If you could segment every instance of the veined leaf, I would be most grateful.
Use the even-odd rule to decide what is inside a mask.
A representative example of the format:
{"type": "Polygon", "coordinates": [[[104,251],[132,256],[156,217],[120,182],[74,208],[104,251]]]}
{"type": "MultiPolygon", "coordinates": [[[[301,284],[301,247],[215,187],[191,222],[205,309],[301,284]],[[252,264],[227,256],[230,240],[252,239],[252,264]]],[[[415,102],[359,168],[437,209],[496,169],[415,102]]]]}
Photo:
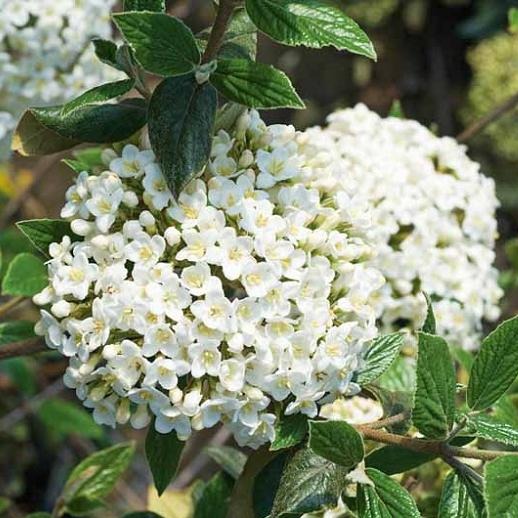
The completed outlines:
{"type": "Polygon", "coordinates": [[[518,517],[518,457],[509,455],[501,457],[486,464],[485,469],[485,483],[484,494],[487,505],[489,518],[509,517],[508,518],[518,517]]]}
{"type": "Polygon", "coordinates": [[[303,45],[308,47],[319,48],[327,46],[332,46],[371,58],[376,60],[376,54],[373,46],[368,37],[360,27],[337,7],[319,0],[246,0],[246,9],[253,22],[260,30],[276,41],[289,45],[303,45]]]}
{"type": "Polygon", "coordinates": [[[518,429],[501,421],[497,418],[489,415],[480,414],[469,418],[468,421],[469,432],[477,437],[496,442],[512,446],[518,447],[518,429]]]}
{"type": "Polygon", "coordinates": [[[275,428],[275,436],[269,450],[274,451],[293,447],[302,442],[308,431],[308,426],[307,417],[302,414],[294,414],[292,415],[283,415],[276,421],[275,428]]]}
{"type": "Polygon", "coordinates": [[[61,219],[37,219],[33,220],[26,220],[15,223],[19,229],[31,242],[38,250],[48,257],[48,253],[50,244],[55,242],[59,243],[65,235],[70,236],[73,242],[75,235],[72,233],[69,222],[61,219]]]}
{"type": "Polygon", "coordinates": [[[95,38],[91,40],[94,47],[95,53],[98,59],[103,63],[113,67],[119,70],[123,69],[117,61],[117,46],[114,42],[100,38],[95,38]]]}
{"type": "Polygon", "coordinates": [[[165,4],[165,0],[124,0],[124,11],[145,11],[164,12],[166,8],[165,4]]]}
{"type": "Polygon", "coordinates": [[[438,518],[477,518],[478,514],[467,489],[463,482],[455,472],[451,472],[444,481],[438,513],[438,518]]]}
{"type": "Polygon", "coordinates": [[[194,513],[194,518],[227,518],[228,507],[233,485],[233,480],[228,474],[221,472],[215,475],[206,485],[196,505],[194,513]]]}
{"type": "Polygon", "coordinates": [[[427,311],[425,321],[422,327],[422,331],[429,334],[436,334],[436,321],[433,309],[433,305],[431,299],[428,294],[424,293],[425,298],[427,303],[427,311]]]}
{"type": "Polygon", "coordinates": [[[227,446],[208,446],[205,450],[208,456],[222,467],[222,469],[235,479],[239,477],[243,469],[247,459],[246,455],[237,449],[227,446]]]}
{"type": "Polygon", "coordinates": [[[374,468],[388,475],[393,475],[409,471],[438,457],[433,454],[422,453],[411,451],[405,448],[394,445],[389,445],[377,449],[371,452],[365,459],[365,466],[374,468]]]}
{"type": "Polygon", "coordinates": [[[2,282],[2,292],[4,295],[25,296],[32,296],[41,291],[48,283],[48,278],[47,269],[42,260],[31,254],[27,253],[23,253],[16,256],[11,262],[8,267],[2,282]]]}
{"type": "Polygon", "coordinates": [[[0,346],[10,343],[27,340],[36,336],[34,330],[34,322],[19,320],[21,321],[4,322],[0,323],[0,346]]]}

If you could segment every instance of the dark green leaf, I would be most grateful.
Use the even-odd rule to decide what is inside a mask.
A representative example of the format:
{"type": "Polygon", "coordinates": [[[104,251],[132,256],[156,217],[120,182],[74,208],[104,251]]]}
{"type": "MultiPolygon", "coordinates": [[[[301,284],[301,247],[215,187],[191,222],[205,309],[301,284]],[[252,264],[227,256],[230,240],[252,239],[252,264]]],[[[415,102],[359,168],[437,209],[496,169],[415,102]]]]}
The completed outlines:
{"type": "Polygon", "coordinates": [[[62,437],[72,433],[88,438],[96,439],[103,436],[103,430],[93,419],[89,413],[76,404],[58,399],[48,399],[42,403],[37,412],[39,417],[52,433],[55,433],[62,437]]]}
{"type": "Polygon", "coordinates": [[[344,421],[309,421],[309,447],[318,455],[324,458],[347,468],[352,468],[362,460],[364,456],[364,451],[363,440],[356,430],[350,425],[344,421]]]}
{"type": "MultiPolygon", "coordinates": [[[[399,99],[395,99],[392,103],[389,113],[389,116],[392,117],[403,119],[405,119],[405,116],[401,102],[399,99]]],[[[426,331],[429,332],[433,333],[436,331],[426,331]]]]}
{"type": "Polygon", "coordinates": [[[33,220],[26,220],[15,223],[20,230],[31,242],[38,250],[48,257],[48,252],[50,244],[55,242],[59,243],[65,235],[70,236],[73,242],[75,236],[71,230],[69,222],[61,219],[37,219],[33,220]]]}
{"type": "Polygon", "coordinates": [[[426,299],[427,305],[427,311],[425,321],[422,327],[422,331],[429,334],[436,334],[436,321],[433,309],[433,305],[431,299],[428,294],[424,293],[426,299]]]}
{"type": "Polygon", "coordinates": [[[381,336],[374,339],[364,358],[364,364],[357,376],[356,381],[362,386],[373,381],[381,376],[392,364],[398,355],[403,342],[403,333],[393,333],[381,336]]]}
{"type": "Polygon", "coordinates": [[[24,358],[12,358],[3,360],[0,364],[0,372],[7,376],[22,393],[27,396],[31,396],[35,394],[37,390],[36,380],[33,366],[24,358]]]}
{"type": "Polygon", "coordinates": [[[515,403],[517,398],[514,394],[513,396],[508,396],[502,397],[494,407],[494,415],[500,422],[505,423],[514,427],[514,428],[518,428],[518,415],[516,403],[515,403]]]}
{"type": "Polygon", "coordinates": [[[233,53],[236,58],[236,49],[239,49],[239,53],[240,57],[245,57],[249,59],[255,60],[257,52],[257,30],[255,26],[244,9],[240,9],[235,11],[224,38],[224,42],[220,51],[220,56],[230,57],[233,53]]]}
{"type": "Polygon", "coordinates": [[[42,260],[31,254],[27,253],[23,253],[16,256],[11,262],[8,267],[2,282],[2,292],[4,295],[27,296],[32,296],[41,291],[48,283],[48,278],[47,269],[42,260]]]}
{"type": "Polygon", "coordinates": [[[3,345],[14,342],[23,341],[35,337],[34,326],[34,322],[26,321],[13,321],[11,322],[4,322],[0,323],[0,346],[3,345]]]}
{"type": "Polygon", "coordinates": [[[480,438],[505,444],[518,447],[518,429],[501,421],[497,418],[489,415],[480,414],[469,418],[468,423],[468,432],[480,438]]]}
{"type": "Polygon", "coordinates": [[[414,392],[416,384],[416,363],[414,358],[398,356],[389,368],[376,382],[376,384],[385,389],[395,392],[414,392]]]}
{"type": "Polygon", "coordinates": [[[358,486],[358,495],[357,497],[359,514],[359,518],[420,518],[420,514],[416,505],[409,493],[395,481],[383,473],[373,468],[367,468],[366,473],[375,486],[365,485],[362,484],[358,486]]]}
{"type": "Polygon", "coordinates": [[[295,414],[291,415],[283,415],[276,421],[275,428],[275,437],[270,446],[270,450],[274,451],[293,447],[300,443],[306,435],[308,430],[307,417],[302,414],[295,414]]]}
{"type": "Polygon", "coordinates": [[[86,496],[78,496],[68,503],[66,509],[66,514],[74,516],[85,516],[101,508],[105,507],[105,503],[101,499],[85,497],[86,496]]]}
{"type": "Polygon", "coordinates": [[[299,514],[317,511],[326,506],[335,506],[344,484],[344,480],[347,470],[313,453],[311,449],[307,448],[296,452],[285,468],[274,501],[271,518],[275,518],[287,514],[299,514]]]}
{"type": "Polygon", "coordinates": [[[117,61],[117,45],[112,41],[99,38],[95,38],[91,40],[94,46],[95,53],[99,60],[105,64],[106,64],[120,70],[122,69],[117,61]]]}
{"type": "Polygon", "coordinates": [[[267,109],[288,107],[295,108],[304,108],[304,104],[294,89],[288,77],[282,72],[268,65],[244,59],[220,59],[217,68],[211,76],[210,80],[227,99],[249,107],[267,109]]]}
{"type": "Polygon", "coordinates": [[[474,357],[472,353],[460,347],[451,346],[450,349],[456,361],[468,372],[471,370],[474,361],[474,357]]]}
{"type": "Polygon", "coordinates": [[[233,481],[231,477],[224,473],[220,472],[215,475],[206,485],[196,506],[194,513],[194,518],[226,518],[233,485],[233,481]]]}
{"type": "Polygon", "coordinates": [[[376,60],[376,54],[373,46],[368,37],[359,26],[339,9],[331,4],[318,0],[246,0],[246,9],[251,19],[260,30],[275,40],[288,45],[302,45],[315,48],[320,48],[326,46],[332,46],[371,58],[376,60]]]}
{"type": "Polygon", "coordinates": [[[205,450],[208,456],[222,467],[222,469],[235,479],[239,477],[243,469],[247,459],[246,455],[240,451],[234,448],[226,446],[208,446],[205,450]]]}
{"type": "Polygon", "coordinates": [[[456,382],[454,366],[445,340],[437,336],[420,332],[419,337],[419,342],[417,368],[417,384],[414,407],[412,415],[414,424],[421,433],[427,437],[438,439],[445,438],[454,421],[455,401],[455,390],[456,382]]]}
{"type": "Polygon", "coordinates": [[[508,17],[509,29],[512,33],[516,33],[518,30],[518,8],[514,7],[513,7],[509,10],[508,17]]]}
{"type": "Polygon", "coordinates": [[[181,456],[185,443],[179,440],[175,431],[168,434],[162,434],[156,431],[153,425],[151,425],[146,436],[145,448],[147,460],[152,473],[155,486],[159,495],[163,493],[173,478],[176,474],[181,456]]]}
{"type": "Polygon", "coordinates": [[[500,397],[504,394],[514,381],[518,373],[518,316],[503,323],[483,340],[482,345],[471,370],[467,393],[467,404],[473,410],[482,410],[497,402],[500,397]]]}
{"type": "Polygon", "coordinates": [[[377,469],[388,475],[393,475],[409,471],[436,458],[436,455],[416,452],[394,445],[388,445],[372,451],[365,459],[366,466],[377,469]]]}
{"type": "Polygon", "coordinates": [[[106,449],[98,451],[88,457],[75,467],[68,479],[62,494],[67,507],[84,509],[90,505],[97,507],[101,505],[101,501],[113,488],[122,474],[129,464],[133,456],[135,448],[133,443],[121,443],[106,449]]]}
{"type": "Polygon", "coordinates": [[[151,144],[161,168],[173,195],[177,196],[188,182],[203,171],[210,155],[217,102],[217,93],[213,86],[207,83],[199,86],[192,74],[175,78],[166,78],[154,91],[149,108],[149,135],[151,144]]]}
{"type": "Polygon", "coordinates": [[[484,494],[487,505],[489,518],[498,518],[502,517],[511,518],[518,517],[518,456],[508,456],[501,457],[486,464],[485,469],[485,483],[484,494]]]}
{"type": "Polygon", "coordinates": [[[164,12],[166,8],[165,4],[165,0],[124,0],[124,11],[145,11],[164,12]]]}
{"type": "Polygon", "coordinates": [[[185,74],[193,70],[195,66],[199,64],[201,57],[192,32],[181,20],[163,13],[140,12],[114,13],[113,18],[124,38],[134,52],[136,59],[144,69],[152,73],[164,76],[172,76],[185,74]]]}
{"type": "Polygon", "coordinates": [[[469,493],[464,483],[455,472],[451,472],[446,478],[444,482],[439,507],[438,518],[477,518],[477,513],[475,507],[469,495],[469,493]]]}
{"type": "Polygon", "coordinates": [[[288,450],[279,454],[264,467],[255,477],[253,485],[253,493],[252,497],[253,503],[253,510],[256,518],[261,518],[268,516],[272,509],[274,501],[280,482],[285,465],[289,457],[288,450]]]}

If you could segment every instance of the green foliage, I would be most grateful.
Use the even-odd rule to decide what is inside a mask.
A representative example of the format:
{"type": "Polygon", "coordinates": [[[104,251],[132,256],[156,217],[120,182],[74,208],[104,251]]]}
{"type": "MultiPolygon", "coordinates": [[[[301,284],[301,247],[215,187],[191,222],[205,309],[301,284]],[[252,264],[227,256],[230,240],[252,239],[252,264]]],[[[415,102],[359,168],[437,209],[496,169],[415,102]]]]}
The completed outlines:
{"type": "Polygon", "coordinates": [[[518,316],[504,322],[484,339],[480,350],[476,358],[471,371],[467,393],[467,404],[473,410],[482,410],[497,402],[512,384],[518,374],[518,316]]]}
{"type": "Polygon", "coordinates": [[[456,382],[454,366],[445,340],[437,336],[420,332],[419,339],[417,370],[417,385],[415,397],[415,404],[412,414],[413,421],[418,430],[427,437],[441,439],[446,437],[454,421],[455,399],[455,386],[456,382]]]}
{"type": "Polygon", "coordinates": [[[154,425],[150,425],[146,438],[145,447],[146,456],[153,478],[155,486],[159,495],[163,493],[173,478],[176,474],[185,442],[179,440],[175,431],[168,434],[161,434],[155,430],[154,425]]]}
{"type": "Polygon", "coordinates": [[[364,454],[363,440],[356,430],[350,425],[343,421],[309,421],[309,447],[318,455],[324,458],[347,468],[351,468],[363,460],[364,454]]]}
{"type": "Polygon", "coordinates": [[[283,471],[290,454],[286,451],[276,455],[270,462],[269,461],[255,478],[252,491],[252,497],[253,511],[256,518],[265,517],[269,515],[273,507],[275,496],[279,487],[283,471]]]}
{"type": "Polygon", "coordinates": [[[74,235],[70,228],[70,223],[64,220],[58,219],[36,219],[34,220],[26,220],[17,222],[16,225],[19,229],[31,242],[39,251],[48,257],[48,250],[51,243],[56,242],[61,242],[62,238],[66,235],[70,236],[73,241],[74,235]]]}
{"type": "Polygon", "coordinates": [[[166,8],[165,4],[165,0],[124,0],[124,11],[149,11],[164,12],[166,8]]]}
{"type": "Polygon", "coordinates": [[[375,380],[381,376],[392,364],[397,357],[403,342],[403,333],[392,333],[392,334],[380,336],[374,339],[364,358],[364,364],[357,376],[356,381],[362,386],[375,380]]]}
{"type": "Polygon", "coordinates": [[[194,513],[194,518],[226,518],[233,485],[233,480],[228,474],[220,472],[215,475],[205,486],[196,506],[194,513]]]}
{"type": "Polygon", "coordinates": [[[345,475],[347,470],[317,455],[310,448],[304,448],[295,453],[284,469],[270,516],[274,518],[289,514],[297,514],[308,513],[320,510],[323,506],[335,506],[342,489],[345,475]]]}
{"type": "Polygon", "coordinates": [[[122,68],[117,60],[117,46],[114,42],[100,38],[93,38],[92,41],[94,48],[95,53],[98,59],[102,62],[117,69],[122,70],[122,68]]]}
{"type": "Polygon", "coordinates": [[[210,458],[220,465],[225,472],[229,474],[232,478],[237,479],[243,471],[247,458],[245,454],[238,450],[228,446],[210,446],[205,449],[205,451],[210,458]]]}
{"type": "Polygon", "coordinates": [[[244,9],[237,9],[234,14],[229,25],[228,30],[225,35],[224,42],[220,51],[219,55],[223,57],[242,57],[255,60],[257,52],[257,30],[255,26],[244,9]]]}
{"type": "Polygon", "coordinates": [[[156,88],[151,99],[149,107],[149,136],[152,147],[173,195],[177,196],[186,184],[204,169],[210,154],[212,133],[214,125],[217,105],[217,93],[214,87],[207,83],[199,85],[193,74],[174,78],[167,78],[156,88]],[[164,106],[169,107],[165,111],[164,106]]]}
{"type": "Polygon", "coordinates": [[[485,468],[485,483],[484,494],[488,510],[488,518],[511,517],[518,517],[518,456],[505,456],[492,461],[487,464],[485,468]]]}
{"type": "Polygon", "coordinates": [[[462,479],[454,472],[450,472],[444,482],[439,507],[438,518],[477,518],[477,513],[476,508],[471,499],[467,488],[462,479]]]}
{"type": "Polygon", "coordinates": [[[356,23],[348,17],[338,8],[329,3],[318,0],[246,0],[246,9],[251,19],[260,30],[276,41],[289,45],[303,45],[308,47],[319,48],[330,46],[349,51],[376,60],[376,54],[373,46],[368,37],[356,23]]]}
{"type": "Polygon", "coordinates": [[[512,446],[518,447],[518,428],[501,421],[496,417],[489,415],[479,414],[468,418],[468,432],[478,437],[488,440],[512,446]]]}
{"type": "Polygon", "coordinates": [[[271,451],[275,451],[292,447],[302,442],[308,431],[307,417],[302,414],[284,415],[283,413],[277,420],[275,424],[275,437],[271,444],[270,449],[271,451]]]}
{"type": "Polygon", "coordinates": [[[6,344],[26,340],[35,337],[34,326],[34,322],[20,320],[19,321],[5,322],[0,323],[0,346],[6,344]]]}
{"type": "Polygon", "coordinates": [[[214,85],[227,99],[249,107],[268,109],[285,107],[298,108],[304,108],[304,104],[294,89],[288,77],[282,72],[271,66],[244,59],[220,59],[216,70],[211,76],[211,81],[214,85]]]}
{"type": "Polygon", "coordinates": [[[436,334],[436,321],[434,313],[433,308],[432,302],[428,294],[424,294],[427,304],[427,311],[424,324],[423,324],[422,331],[429,334],[436,334]]]}
{"type": "Polygon", "coordinates": [[[192,32],[181,20],[163,13],[142,12],[114,13],[113,20],[121,32],[125,40],[134,52],[136,60],[146,71],[163,76],[172,76],[185,74],[192,71],[195,66],[199,64],[201,56],[192,32]]]}
{"type": "Polygon", "coordinates": [[[37,257],[28,253],[23,253],[16,256],[9,265],[2,281],[2,295],[28,296],[32,296],[41,291],[48,284],[47,270],[43,262],[37,257]]]}
{"type": "Polygon", "coordinates": [[[363,484],[359,485],[357,498],[359,514],[359,518],[420,518],[420,514],[415,503],[409,493],[395,481],[383,473],[373,468],[367,468],[366,472],[373,485],[363,484]]]}
{"type": "Polygon", "coordinates": [[[508,16],[509,28],[510,32],[516,33],[518,30],[518,8],[514,7],[509,10],[508,16]]]}
{"type": "Polygon", "coordinates": [[[365,459],[365,463],[367,467],[371,467],[383,472],[388,475],[393,475],[409,471],[436,458],[436,454],[415,452],[396,445],[387,445],[371,452],[365,459]]]}
{"type": "Polygon", "coordinates": [[[110,493],[117,481],[129,464],[133,456],[135,447],[133,443],[122,443],[106,449],[101,450],[84,459],[72,472],[67,481],[62,494],[63,501],[67,512],[73,515],[79,515],[97,508],[103,505],[102,499],[110,493]]]}

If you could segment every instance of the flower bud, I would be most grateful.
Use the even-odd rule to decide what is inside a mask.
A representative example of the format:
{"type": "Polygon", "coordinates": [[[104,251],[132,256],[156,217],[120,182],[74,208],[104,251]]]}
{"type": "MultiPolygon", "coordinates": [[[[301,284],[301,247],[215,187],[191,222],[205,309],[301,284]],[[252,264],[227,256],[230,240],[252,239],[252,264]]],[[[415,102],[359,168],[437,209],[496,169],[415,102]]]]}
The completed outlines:
{"type": "Polygon", "coordinates": [[[64,318],[69,316],[74,307],[74,305],[64,300],[60,300],[51,306],[51,312],[58,318],[64,318]]]}
{"type": "Polygon", "coordinates": [[[175,228],[173,227],[169,227],[164,233],[164,237],[166,241],[169,246],[174,246],[178,244],[180,242],[181,236],[180,232],[175,228]]]}
{"type": "Polygon", "coordinates": [[[93,231],[95,227],[95,224],[81,219],[76,219],[71,222],[71,229],[76,235],[80,236],[85,237],[93,231]]]}

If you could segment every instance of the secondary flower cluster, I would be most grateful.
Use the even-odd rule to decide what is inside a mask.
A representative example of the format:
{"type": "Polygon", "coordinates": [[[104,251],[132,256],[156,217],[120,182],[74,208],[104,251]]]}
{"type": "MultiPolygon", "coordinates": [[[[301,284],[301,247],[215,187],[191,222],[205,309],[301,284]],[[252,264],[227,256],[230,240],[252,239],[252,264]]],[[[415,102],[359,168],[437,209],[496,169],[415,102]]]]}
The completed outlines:
{"type": "Polygon", "coordinates": [[[174,429],[181,438],[187,438],[193,429],[208,428],[222,421],[232,430],[239,444],[255,447],[272,440],[277,415],[300,413],[315,417],[321,406],[341,395],[355,394],[359,388],[352,380],[370,340],[376,335],[375,312],[370,300],[383,283],[382,274],[365,264],[372,252],[365,235],[370,223],[366,204],[345,185],[340,191],[328,192],[323,176],[321,187],[312,185],[313,173],[298,141],[302,138],[291,126],[275,125],[267,127],[254,111],[242,115],[232,136],[221,130],[214,139],[211,158],[203,179],[194,180],[174,201],[152,151],[127,144],[119,157],[112,149],[104,153],[107,171],[81,173],[67,194],[62,216],[71,222],[72,235],[50,246],[49,285],[34,301],[47,306],[37,327],[52,347],[71,359],[64,380],[92,410],[97,422],[113,425],[130,421],[135,428],[146,426],[153,417],[155,429],[164,434],[174,429]]]}
{"type": "Polygon", "coordinates": [[[113,73],[96,58],[90,40],[94,36],[109,37],[111,33],[109,14],[116,0],[0,0],[0,10],[2,14],[0,22],[0,142],[8,135],[21,111],[29,105],[56,103],[69,99],[111,77],[113,73]]]}
{"type": "Polygon", "coordinates": [[[327,169],[332,168],[334,181],[326,187],[332,192],[339,192],[344,184],[368,199],[373,211],[374,222],[371,234],[377,253],[371,264],[382,272],[388,281],[378,294],[377,312],[385,331],[407,327],[411,329],[419,328],[426,312],[426,304],[421,292],[427,292],[433,300],[439,334],[468,349],[476,348],[483,319],[494,320],[499,316],[498,302],[502,294],[497,282],[497,271],[493,267],[496,230],[495,210],[498,204],[494,191],[494,182],[480,173],[478,164],[469,159],[464,148],[451,138],[439,138],[417,122],[395,118],[381,118],[361,104],[352,109],[339,111],[329,116],[327,128],[313,128],[306,132],[310,155],[315,157],[310,163],[315,174],[314,182],[320,182],[317,162],[327,169]]]}

